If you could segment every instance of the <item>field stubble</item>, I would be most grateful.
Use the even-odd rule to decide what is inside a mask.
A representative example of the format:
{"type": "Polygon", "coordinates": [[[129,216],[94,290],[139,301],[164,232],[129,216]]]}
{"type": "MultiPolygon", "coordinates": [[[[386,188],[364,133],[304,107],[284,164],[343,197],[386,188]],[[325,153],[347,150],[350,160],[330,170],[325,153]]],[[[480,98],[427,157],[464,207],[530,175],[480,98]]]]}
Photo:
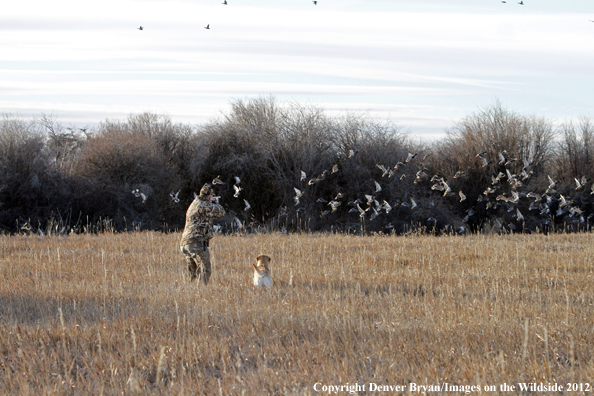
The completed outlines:
{"type": "Polygon", "coordinates": [[[177,246],[180,234],[145,233],[78,235],[66,237],[0,236],[0,394],[169,394],[244,395],[267,394],[289,395],[314,394],[313,384],[439,384],[479,385],[526,382],[560,383],[589,382],[594,378],[593,341],[593,234],[441,237],[425,236],[402,237],[331,235],[284,235],[218,236],[210,243],[214,274],[208,287],[188,281],[184,259],[177,246]],[[251,263],[261,253],[271,255],[274,286],[270,291],[253,289],[251,263]]]}

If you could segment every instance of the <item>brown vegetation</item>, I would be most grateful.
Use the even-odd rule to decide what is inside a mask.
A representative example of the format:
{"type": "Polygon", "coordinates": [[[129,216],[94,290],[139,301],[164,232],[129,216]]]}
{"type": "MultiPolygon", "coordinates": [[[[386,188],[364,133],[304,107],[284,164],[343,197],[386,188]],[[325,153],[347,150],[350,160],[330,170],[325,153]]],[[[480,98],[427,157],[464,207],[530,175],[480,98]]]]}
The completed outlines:
{"type": "Polygon", "coordinates": [[[577,125],[570,123],[557,127],[547,118],[518,114],[497,103],[464,118],[446,131],[446,138],[436,142],[416,142],[399,125],[359,115],[329,116],[322,108],[294,103],[278,103],[271,97],[232,101],[229,113],[202,126],[174,124],[169,117],[148,113],[132,115],[123,121],[104,120],[96,130],[65,128],[48,115],[35,122],[26,122],[7,115],[0,123],[0,232],[13,233],[23,230],[48,234],[62,234],[95,231],[111,228],[119,231],[146,230],[179,230],[184,226],[184,212],[201,186],[219,176],[223,181],[216,192],[226,210],[250,227],[294,231],[394,232],[402,235],[412,229],[425,229],[437,233],[488,228],[497,232],[537,232],[590,230],[594,219],[592,121],[584,116],[577,125]],[[451,190],[433,190],[435,177],[448,185],[451,190]],[[236,198],[233,187],[235,176],[241,179],[242,192],[236,198]],[[363,221],[354,201],[360,200],[366,213],[363,221]],[[303,192],[299,205],[294,203],[295,187],[303,192]],[[340,192],[339,205],[328,206],[340,192]],[[369,206],[365,195],[375,195],[369,206]],[[486,166],[476,154],[484,153],[486,166]],[[171,194],[178,194],[179,201],[170,199],[171,194]],[[245,199],[252,207],[245,212],[245,199]],[[377,181],[383,190],[375,193],[377,181]],[[416,154],[410,162],[405,162],[409,155],[416,154]],[[549,190],[550,180],[558,184],[549,190]],[[301,171],[308,176],[301,181],[301,171]]]}
{"type": "Polygon", "coordinates": [[[74,235],[68,237],[0,236],[0,394],[86,395],[91,394],[120,394],[291,395],[314,394],[313,384],[419,384],[496,385],[523,382],[582,383],[591,381],[594,368],[592,336],[593,311],[593,239],[590,233],[543,235],[414,236],[284,235],[217,236],[211,243],[214,274],[208,287],[188,281],[183,258],[177,247],[179,234],[141,233],[74,235]],[[252,283],[252,262],[261,252],[272,256],[275,285],[271,290],[254,290],[252,283]]]}

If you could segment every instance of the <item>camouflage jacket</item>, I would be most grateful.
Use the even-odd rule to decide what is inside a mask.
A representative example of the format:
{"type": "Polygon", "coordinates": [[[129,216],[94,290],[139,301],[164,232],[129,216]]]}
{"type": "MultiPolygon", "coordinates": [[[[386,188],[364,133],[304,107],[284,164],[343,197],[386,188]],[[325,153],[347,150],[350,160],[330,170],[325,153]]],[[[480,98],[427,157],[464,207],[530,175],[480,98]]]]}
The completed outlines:
{"type": "Polygon", "coordinates": [[[213,219],[216,218],[225,216],[225,211],[222,206],[216,203],[196,197],[189,207],[186,214],[186,222],[185,227],[180,244],[182,246],[194,241],[207,240],[213,238],[213,219]]]}

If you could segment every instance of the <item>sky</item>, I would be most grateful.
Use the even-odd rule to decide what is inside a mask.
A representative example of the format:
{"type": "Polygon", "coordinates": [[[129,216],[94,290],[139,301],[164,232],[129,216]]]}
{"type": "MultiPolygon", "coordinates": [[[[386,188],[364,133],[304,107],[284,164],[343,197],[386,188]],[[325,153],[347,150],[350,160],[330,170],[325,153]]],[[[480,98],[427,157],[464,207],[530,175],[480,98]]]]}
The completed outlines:
{"type": "Polygon", "coordinates": [[[21,0],[4,3],[0,19],[0,113],[28,119],[49,115],[65,126],[94,127],[104,120],[124,120],[131,114],[150,112],[168,115],[173,122],[200,125],[213,121],[228,113],[233,100],[272,96],[279,102],[318,106],[332,116],[353,112],[398,125],[413,136],[425,139],[441,138],[456,122],[499,101],[506,108],[519,114],[541,116],[560,124],[582,117],[594,117],[594,0],[525,0],[522,6],[515,0],[386,0],[319,0],[315,6],[311,0],[228,0],[225,6],[222,0],[104,0],[97,2],[82,0],[21,0]]]}

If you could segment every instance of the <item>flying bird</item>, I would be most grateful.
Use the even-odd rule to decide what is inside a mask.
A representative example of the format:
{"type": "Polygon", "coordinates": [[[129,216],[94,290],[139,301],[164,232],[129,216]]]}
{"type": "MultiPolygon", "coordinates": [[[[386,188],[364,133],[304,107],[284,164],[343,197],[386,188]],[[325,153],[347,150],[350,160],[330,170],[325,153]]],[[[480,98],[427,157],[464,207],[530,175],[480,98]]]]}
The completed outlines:
{"type": "Polygon", "coordinates": [[[556,182],[548,175],[547,176],[549,181],[549,185],[547,189],[547,192],[551,190],[556,186],[556,182]]]}
{"type": "Polygon", "coordinates": [[[377,181],[374,181],[375,185],[375,193],[377,193],[381,191],[382,191],[382,187],[381,186],[377,181]]]}
{"type": "Polygon", "coordinates": [[[204,28],[206,29],[210,29],[209,25],[210,26],[208,23],[206,27],[204,28]]]}
{"type": "Polygon", "coordinates": [[[384,177],[390,173],[390,172],[384,165],[380,164],[376,164],[376,168],[377,166],[383,173],[382,172],[382,177],[384,177]]]}
{"type": "Polygon", "coordinates": [[[518,221],[523,221],[524,219],[523,215],[522,214],[519,209],[516,208],[516,217],[518,221]]]}
{"type": "Polygon", "coordinates": [[[245,206],[244,210],[246,211],[250,209],[251,209],[251,205],[249,203],[245,198],[244,200],[245,206]]]}
{"type": "Polygon", "coordinates": [[[317,2],[318,1],[314,0],[312,1],[314,5],[317,5],[317,2]]]}
{"type": "Polygon", "coordinates": [[[423,170],[419,170],[416,174],[416,178],[415,179],[414,184],[417,184],[417,182],[428,176],[423,170]]]}
{"type": "Polygon", "coordinates": [[[301,174],[300,181],[305,181],[306,177],[307,177],[306,173],[302,170],[301,169],[301,174]]]}
{"type": "Polygon", "coordinates": [[[464,193],[460,190],[459,192],[460,202],[462,202],[466,200],[466,197],[464,193]]]}
{"type": "Polygon", "coordinates": [[[406,158],[405,163],[408,163],[417,156],[417,153],[408,153],[407,160],[406,158]]]}
{"type": "Polygon", "coordinates": [[[145,203],[148,197],[138,189],[136,189],[131,192],[137,197],[143,198],[142,199],[142,203],[145,203]]]}
{"type": "Polygon", "coordinates": [[[303,195],[302,191],[296,188],[294,188],[294,190],[296,194],[294,198],[295,204],[295,206],[299,205],[301,196],[303,195]]]}
{"type": "Polygon", "coordinates": [[[499,164],[501,165],[505,164],[506,160],[504,156],[501,152],[498,153],[499,159],[499,164]]]}
{"type": "Polygon", "coordinates": [[[576,190],[579,190],[583,188],[584,186],[588,181],[586,177],[587,176],[581,176],[583,177],[579,180],[576,178],[574,178],[574,179],[576,183],[576,190]]]}
{"type": "Polygon", "coordinates": [[[328,205],[331,206],[332,210],[334,213],[341,204],[341,202],[333,200],[334,201],[329,202],[328,205]]]}
{"type": "Polygon", "coordinates": [[[211,184],[215,185],[220,184],[226,184],[220,180],[220,175],[213,179],[213,180],[211,184]]]}
{"type": "Polygon", "coordinates": [[[178,194],[181,192],[179,191],[176,193],[172,192],[170,193],[170,197],[174,203],[179,203],[180,201],[178,197],[178,194]]]}
{"type": "Polygon", "coordinates": [[[234,190],[235,192],[233,196],[236,198],[238,198],[241,190],[243,189],[241,187],[237,185],[233,185],[234,190]]]}
{"type": "Polygon", "coordinates": [[[138,27],[137,29],[142,31],[144,29],[143,26],[138,27]]]}
{"type": "Polygon", "coordinates": [[[523,0],[517,3],[520,5],[524,5],[523,0]]]}
{"type": "Polygon", "coordinates": [[[360,214],[360,217],[364,217],[365,215],[365,210],[362,209],[358,203],[357,202],[356,207],[360,214]]]}
{"type": "Polygon", "coordinates": [[[224,5],[228,5],[227,0],[224,0],[222,4],[224,5]]]}
{"type": "Polygon", "coordinates": [[[234,176],[235,180],[235,184],[239,184],[241,183],[241,179],[237,176],[234,176]]]}

